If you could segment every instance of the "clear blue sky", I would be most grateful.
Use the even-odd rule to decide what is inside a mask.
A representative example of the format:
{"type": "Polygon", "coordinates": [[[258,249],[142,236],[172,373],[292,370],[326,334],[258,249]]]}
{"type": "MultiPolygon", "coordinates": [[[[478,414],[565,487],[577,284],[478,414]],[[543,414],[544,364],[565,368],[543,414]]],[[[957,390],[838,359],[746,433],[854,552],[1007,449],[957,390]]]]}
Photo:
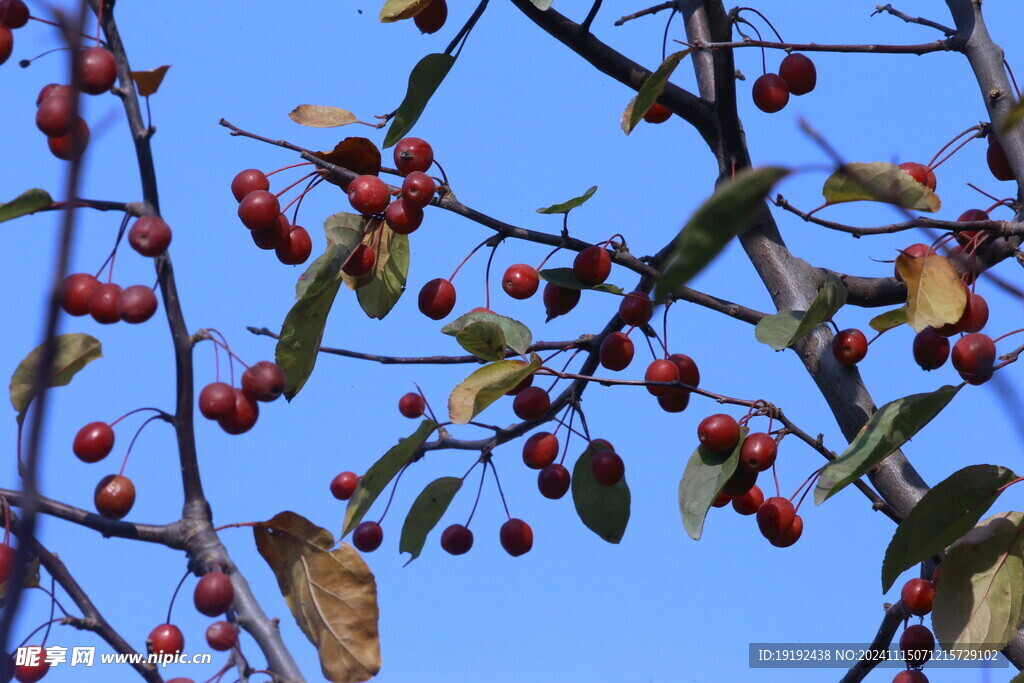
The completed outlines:
{"type": "MultiPolygon", "coordinates": [[[[669,416],[641,389],[591,387],[583,402],[592,432],[611,441],[626,462],[633,514],[623,543],[609,546],[581,525],[568,497],[555,503],[541,497],[520,458],[521,441],[501,447],[495,457],[510,508],[535,529],[534,551],[511,559],[497,542],[504,511],[490,480],[473,523],[477,543],[469,555],[453,558],[440,550],[436,531],[421,557],[407,568],[397,550],[401,521],[420,488],[437,476],[463,474],[474,456],[457,452],[433,453],[405,476],[386,521],[383,548],[366,557],[378,580],[383,663],[379,681],[817,681],[838,679],[839,670],[755,671],[747,668],[748,642],[867,642],[883,614],[878,568],[894,527],[852,488],[817,509],[805,502],[803,539],[787,551],[769,546],[751,518],[713,509],[700,543],[686,537],[679,520],[675,488],[696,441],[696,424],[718,406],[695,397],[686,413],[669,416]]],[[[246,333],[247,324],[278,328],[292,302],[294,281],[301,272],[256,249],[236,217],[228,182],[242,168],[274,169],[298,160],[286,151],[228,135],[217,119],[315,149],[328,149],[346,135],[365,135],[380,144],[384,133],[360,127],[319,131],[297,126],[285,115],[303,102],[344,106],[366,119],[398,106],[409,71],[422,55],[443,50],[473,3],[451,3],[449,25],[435,36],[421,36],[411,24],[379,25],[377,2],[317,2],[300,3],[119,4],[117,10],[134,69],[173,65],[152,105],[157,134],[153,140],[164,215],[174,230],[172,252],[188,326],[220,328],[249,362],[273,357],[273,341],[246,333]]],[[[570,217],[573,234],[596,242],[622,232],[636,255],[654,252],[670,238],[714,185],[714,161],[696,134],[679,119],[622,135],[618,119],[632,92],[599,74],[504,3],[494,2],[480,22],[452,72],[414,130],[431,142],[461,201],[510,223],[556,233],[560,220],[533,211],[599,185],[596,197],[570,217]]],[[[229,436],[202,419],[197,425],[202,472],[217,524],[263,520],[292,509],[337,533],[345,509],[326,488],[340,470],[363,471],[416,424],[398,415],[396,401],[418,381],[437,410],[468,367],[393,367],[324,356],[297,400],[264,405],[257,426],[244,436],[229,436]]],[[[741,111],[754,163],[814,164],[825,158],[795,125],[803,115],[852,161],[926,161],[953,135],[987,117],[968,65],[961,55],[893,56],[819,55],[817,90],[772,116],[754,110],[748,88],[761,69],[757,51],[739,53],[741,111]]],[[[148,325],[102,327],[87,318],[62,320],[63,329],[100,337],[105,356],[55,393],[43,454],[42,488],[47,495],[90,509],[95,482],[118,467],[136,418],[119,429],[115,454],[101,464],[84,465],[71,454],[71,439],[80,426],[150,404],[172,410],[174,377],[169,339],[161,311],[148,325]]],[[[793,352],[779,354],[756,342],[749,325],[683,303],[671,311],[670,348],[698,360],[704,387],[727,395],[770,400],[836,451],[845,445],[833,419],[793,352]]],[[[172,591],[186,568],[183,554],[43,519],[41,537],[65,561],[108,619],[141,651],[150,628],[163,621],[172,591]]],[[[397,355],[461,353],[452,340],[416,311],[415,293],[426,280],[445,276],[489,231],[434,209],[412,239],[410,290],[385,322],[366,320],[352,295],[338,297],[324,338],[328,345],[397,355]]],[[[52,158],[33,122],[35,95],[43,84],[65,78],[59,53],[20,70],[15,62],[56,45],[55,31],[35,22],[16,33],[14,57],[0,69],[5,163],[0,164],[0,202],[34,186],[60,194],[64,164],[52,158]]],[[[1010,415],[991,385],[969,389],[904,451],[931,484],[969,463],[1017,464],[1019,407],[1010,415]]],[[[39,341],[44,293],[56,244],[57,216],[45,213],[1,226],[6,329],[0,341],[6,373],[39,341]]],[[[936,40],[940,34],[887,17],[868,18],[876,2],[760,2],[787,41],[915,43],[936,40]]],[[[85,101],[93,132],[83,196],[112,200],[139,199],[138,175],[118,100],[107,95],[85,101]]],[[[920,238],[910,235],[854,240],[778,214],[783,234],[794,253],[824,267],[864,275],[887,275],[897,250],[920,238]]],[[[182,497],[170,429],[154,423],[139,440],[126,469],[139,491],[130,520],[161,523],[178,517],[182,497]]],[[[876,342],[860,369],[878,404],[958,380],[950,366],[926,375],[910,359],[911,331],[900,328],[876,342]]],[[[247,529],[225,531],[223,539],[269,614],[280,617],[286,639],[311,681],[320,676],[314,649],[298,631],[247,529]]],[[[569,339],[601,329],[619,299],[589,294],[572,314],[545,325],[540,298],[517,303],[492,286],[492,308],[528,323],[538,339],[569,339]]],[[[1013,186],[990,178],[978,140],[937,171],[943,219],[989,204],[964,183],[1004,196],[1013,186]]],[[[607,3],[593,30],[645,66],[658,66],[665,14],[613,28],[613,19],[645,3],[607,3]]],[[[701,290],[763,310],[771,301],[739,248],[733,244],[696,282],[701,290]]],[[[81,212],[73,270],[95,271],[114,241],[119,215],[81,212]]],[[[1016,3],[985,3],[989,25],[1012,65],[1024,64],[1017,34],[1024,12],[1016,3]]],[[[322,218],[349,206],[341,192],[327,184],[305,201],[300,217],[320,250],[322,218]]],[[[821,461],[819,455],[789,439],[780,453],[780,478],[788,496],[821,461]]],[[[205,619],[189,604],[193,578],[173,611],[190,651],[205,651],[205,619]]],[[[977,289],[990,300],[993,335],[1017,328],[1021,306],[983,280],[977,289]]],[[[476,256],[457,278],[458,313],[483,304],[483,255],[476,256]]],[[[818,206],[823,175],[807,173],[786,182],[780,190],[800,207],[818,206]]],[[[152,264],[125,248],[117,262],[116,282],[152,284],[152,264]]],[[[495,278],[512,262],[539,263],[548,249],[509,242],[495,256],[495,278]]],[[[859,206],[829,210],[825,215],[865,225],[890,221],[892,209],[859,206]]],[[[41,592],[31,592],[17,627],[18,640],[47,618],[49,604],[41,592]]],[[[45,680],[132,680],[131,672],[62,668],[45,680]]],[[[10,455],[0,483],[15,487],[13,412],[0,425],[10,455]]],[[[70,647],[105,643],[65,627],[56,629],[49,642],[70,647]]],[[[986,680],[981,672],[928,672],[932,681],[1006,680],[1005,670],[986,680]]],[[[841,327],[865,327],[876,311],[849,308],[836,316],[841,327]]],[[[196,350],[197,384],[213,381],[212,347],[196,350]]],[[[473,500],[467,486],[439,527],[465,519],[473,500]]],[[[948,22],[943,3],[910,3],[902,9],[948,22]]],[[[483,414],[490,423],[511,423],[511,403],[506,401],[483,414]]],[[[556,7],[579,20],[591,3],[562,1],[556,7]]],[[[621,377],[639,378],[649,353],[638,345],[636,362],[621,377]]],[[[217,666],[166,672],[205,681],[217,666]]],[[[631,289],[636,275],[616,269],[610,281],[631,289]]],[[[257,668],[263,659],[246,636],[242,648],[257,668]]],[[[684,62],[675,82],[694,88],[692,72],[684,62]]],[[[1019,495],[1009,495],[996,510],[1020,508],[1019,495]]],[[[1015,264],[1005,263],[1000,274],[1019,281],[1015,264]]]]}

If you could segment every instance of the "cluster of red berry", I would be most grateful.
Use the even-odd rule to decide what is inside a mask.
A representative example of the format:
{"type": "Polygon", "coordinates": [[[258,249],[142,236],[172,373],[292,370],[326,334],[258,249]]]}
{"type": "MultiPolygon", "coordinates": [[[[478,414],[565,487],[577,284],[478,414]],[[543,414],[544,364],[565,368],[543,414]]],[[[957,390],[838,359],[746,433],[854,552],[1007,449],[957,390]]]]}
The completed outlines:
{"type": "MultiPolygon", "coordinates": [[[[120,519],[127,515],[133,506],[136,498],[134,483],[126,476],[121,473],[107,475],[100,480],[94,491],[94,504],[99,514],[110,519],[120,519]]],[[[85,424],[75,435],[72,446],[73,453],[84,463],[96,463],[106,458],[112,451],[115,441],[115,435],[112,424],[100,421],[85,424]]]]}
{"type": "Polygon", "coordinates": [[[308,233],[303,227],[291,224],[282,212],[278,196],[269,192],[270,184],[267,175],[256,169],[247,169],[238,173],[231,182],[231,190],[238,203],[238,216],[241,221],[250,231],[251,238],[258,248],[265,250],[274,250],[280,262],[287,265],[299,265],[307,260],[312,250],[312,242],[308,233]]]}
{"type": "MultiPolygon", "coordinates": [[[[899,647],[903,658],[909,669],[900,672],[893,678],[893,683],[928,683],[928,678],[920,669],[931,657],[936,645],[934,634],[922,622],[905,628],[899,640],[899,647]]],[[[931,580],[917,578],[909,580],[901,589],[901,601],[910,614],[921,617],[931,613],[940,567],[936,567],[931,580]]]]}
{"type": "Polygon", "coordinates": [[[799,96],[811,92],[816,85],[816,69],[812,60],[801,53],[791,53],[782,60],[778,74],[766,73],[755,80],[752,89],[752,95],[755,106],[767,113],[774,113],[783,109],[787,104],[791,94],[799,96]]]}
{"type": "MultiPolygon", "coordinates": [[[[91,315],[100,324],[112,324],[121,320],[134,324],[145,322],[155,313],[158,303],[152,288],[141,285],[134,285],[123,289],[113,282],[100,283],[96,276],[85,273],[73,273],[66,278],[61,292],[61,305],[64,311],[73,316],[91,315]]],[[[168,225],[158,216],[143,216],[134,223],[128,234],[129,244],[142,256],[155,257],[165,252],[171,241],[172,234],[168,225]]]]}
{"type": "Polygon", "coordinates": [[[208,419],[216,421],[226,433],[235,435],[247,432],[255,425],[259,415],[258,402],[272,402],[282,395],[285,387],[285,378],[283,372],[273,361],[259,361],[246,369],[241,375],[241,387],[233,387],[226,382],[216,381],[207,385],[199,392],[198,405],[201,414],[208,419]]]}

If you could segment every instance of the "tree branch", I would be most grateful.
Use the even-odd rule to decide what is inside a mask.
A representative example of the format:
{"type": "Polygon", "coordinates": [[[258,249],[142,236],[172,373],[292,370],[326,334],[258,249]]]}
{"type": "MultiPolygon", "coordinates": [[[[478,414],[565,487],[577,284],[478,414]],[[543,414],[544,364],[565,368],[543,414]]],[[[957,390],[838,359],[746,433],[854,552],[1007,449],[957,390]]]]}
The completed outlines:
{"type": "Polygon", "coordinates": [[[870,16],[874,16],[880,13],[887,13],[909,23],[917,24],[939,30],[948,36],[952,36],[956,34],[956,30],[930,20],[924,19],[920,17],[912,17],[900,11],[894,9],[889,3],[883,6],[877,6],[875,11],[870,16]]]}
{"type": "Polygon", "coordinates": [[[934,52],[957,50],[952,40],[940,40],[929,43],[910,45],[860,45],[856,44],[840,45],[829,45],[813,43],[787,43],[759,40],[745,39],[740,41],[713,42],[709,41],[692,41],[687,45],[697,50],[727,50],[751,47],[806,52],[862,53],[883,54],[906,54],[921,55],[934,52]]]}
{"type": "Polygon", "coordinates": [[[887,653],[897,630],[904,621],[910,618],[910,614],[900,601],[885,608],[883,619],[868,651],[875,654],[861,659],[851,668],[841,680],[840,683],[856,683],[863,680],[886,657],[881,653],[887,653]]]}

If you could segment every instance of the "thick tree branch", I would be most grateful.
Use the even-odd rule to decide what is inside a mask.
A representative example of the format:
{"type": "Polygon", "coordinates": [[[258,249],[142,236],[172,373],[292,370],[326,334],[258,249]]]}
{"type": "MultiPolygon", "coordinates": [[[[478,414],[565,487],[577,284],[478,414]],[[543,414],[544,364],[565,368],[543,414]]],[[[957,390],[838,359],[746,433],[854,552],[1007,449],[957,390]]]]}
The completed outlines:
{"type": "Polygon", "coordinates": [[[675,0],[668,1],[624,16],[614,22],[614,26],[620,26],[629,21],[645,16],[652,15],[667,9],[672,9],[676,4],[675,0]]]}
{"type": "Polygon", "coordinates": [[[870,645],[869,651],[875,655],[860,660],[845,674],[840,683],[856,683],[863,680],[885,657],[882,653],[888,652],[893,639],[901,624],[911,616],[900,601],[885,608],[883,619],[877,632],[870,645]]]}
{"type": "MultiPolygon", "coordinates": [[[[181,523],[186,552],[206,571],[221,567],[231,578],[236,595],[233,607],[238,616],[238,623],[253,636],[267,660],[269,668],[283,681],[303,681],[303,676],[283,641],[276,623],[266,616],[241,573],[237,570],[211,524],[212,512],[203,493],[194,434],[194,394],[191,338],[182,313],[170,256],[166,253],[155,258],[155,267],[173,342],[177,382],[175,424],[185,501],[181,523]]],[[[124,46],[115,20],[114,3],[106,0],[100,13],[100,0],[88,0],[94,11],[101,19],[102,29],[109,48],[115,56],[119,86],[116,90],[122,100],[135,147],[144,199],[149,213],[159,215],[158,189],[150,139],[153,131],[145,126],[124,46]]]]}

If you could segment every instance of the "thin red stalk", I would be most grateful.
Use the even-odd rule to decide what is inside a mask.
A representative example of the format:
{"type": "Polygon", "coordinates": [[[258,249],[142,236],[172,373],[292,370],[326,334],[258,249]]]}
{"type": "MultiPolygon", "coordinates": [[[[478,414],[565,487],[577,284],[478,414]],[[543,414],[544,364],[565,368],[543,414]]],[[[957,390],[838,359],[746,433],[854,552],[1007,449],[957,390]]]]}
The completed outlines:
{"type": "Polygon", "coordinates": [[[269,177],[273,175],[282,171],[290,169],[313,164],[311,162],[302,162],[282,167],[270,172],[264,173],[265,177],[269,177]]]}
{"type": "Polygon", "coordinates": [[[297,185],[318,174],[315,171],[301,177],[274,195],[279,198],[282,195],[297,185]]]}
{"type": "Polygon", "coordinates": [[[128,448],[120,469],[119,475],[122,475],[133,446],[143,429],[151,422],[161,418],[161,416],[152,416],[142,423],[136,432],[131,441],[128,448]]]}
{"type": "Polygon", "coordinates": [[[981,128],[977,125],[969,128],[963,131],[947,142],[943,147],[939,149],[928,163],[927,168],[931,170],[937,167],[936,161],[944,151],[954,144],[962,137],[973,131],[977,131],[981,128]]]}
{"type": "MultiPolygon", "coordinates": [[[[476,510],[481,497],[482,489],[487,470],[487,462],[484,460],[484,467],[483,467],[476,497],[469,516],[465,525],[468,529],[476,510]]],[[[480,461],[479,459],[474,465],[474,468],[480,461]]]]}
{"type": "Polygon", "coordinates": [[[185,573],[179,582],[172,596],[169,606],[167,616],[165,623],[167,624],[171,624],[171,615],[175,600],[186,579],[191,575],[191,571],[186,571],[185,573]]]}
{"type": "Polygon", "coordinates": [[[485,465],[490,465],[492,471],[496,482],[500,497],[508,519],[512,519],[510,513],[500,482],[495,466],[492,460],[489,457],[485,465]]]}
{"type": "Polygon", "coordinates": [[[449,282],[451,282],[465,263],[481,248],[489,242],[491,238],[488,238],[482,242],[472,249],[468,255],[458,265],[455,269],[452,274],[448,279],[449,282]]]}

